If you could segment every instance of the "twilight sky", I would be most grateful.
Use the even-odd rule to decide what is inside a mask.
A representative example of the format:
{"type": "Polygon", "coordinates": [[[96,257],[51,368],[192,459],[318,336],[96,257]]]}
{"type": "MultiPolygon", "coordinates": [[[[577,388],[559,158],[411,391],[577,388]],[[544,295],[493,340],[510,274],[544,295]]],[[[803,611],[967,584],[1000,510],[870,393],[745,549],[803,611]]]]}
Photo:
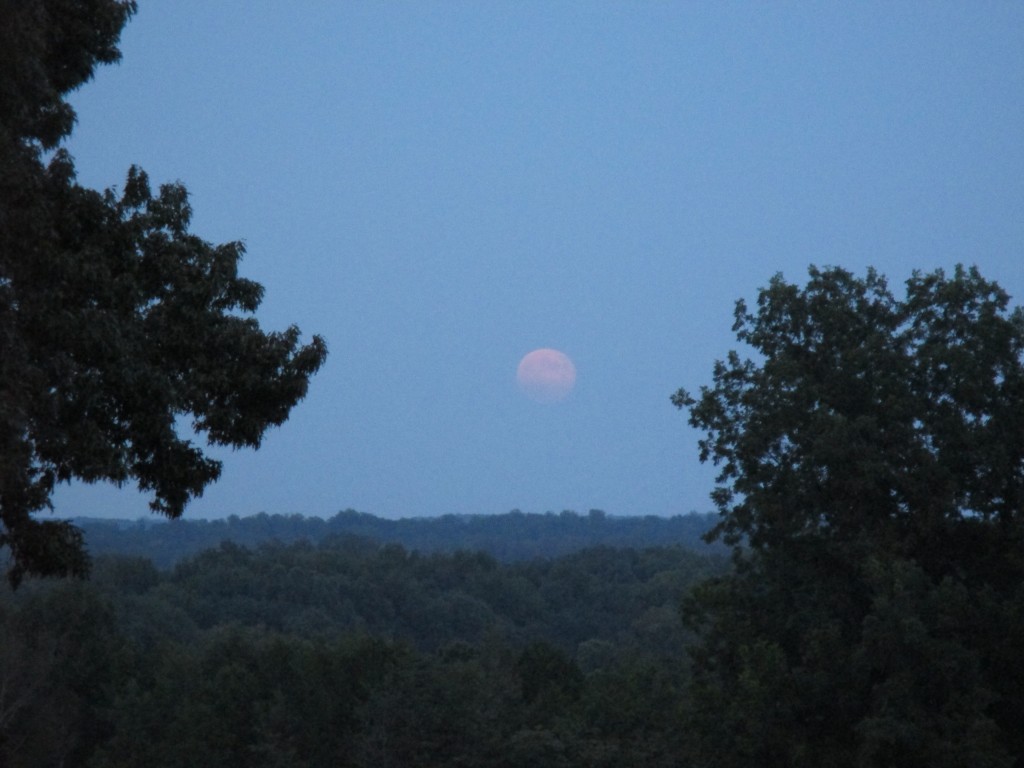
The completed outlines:
{"type": "MultiPolygon", "coordinates": [[[[185,515],[207,517],[261,512],[329,516],[346,507],[387,517],[600,508],[615,516],[707,511],[714,470],[697,463],[696,434],[668,401],[675,389],[710,383],[713,362],[737,346],[730,329],[734,300],[753,297],[777,271],[802,284],[808,264],[880,269],[898,294],[912,270],[973,264],[1024,303],[1024,4],[1007,2],[802,3],[708,2],[217,2],[144,0],[122,38],[123,59],[73,96],[80,121],[69,145],[83,185],[122,186],[129,164],[142,165],[154,183],[182,180],[192,194],[194,232],[209,241],[245,240],[242,272],[267,288],[259,319],[267,330],[294,324],[327,338],[331,357],[286,425],[269,433],[260,452],[212,451],[225,461],[223,477],[185,515]],[[569,399],[545,405],[523,395],[515,380],[521,356],[541,346],[562,350],[576,364],[576,387],[569,399]]],[[[147,516],[147,498],[130,489],[74,485],[55,495],[57,515],[147,516]]]]}

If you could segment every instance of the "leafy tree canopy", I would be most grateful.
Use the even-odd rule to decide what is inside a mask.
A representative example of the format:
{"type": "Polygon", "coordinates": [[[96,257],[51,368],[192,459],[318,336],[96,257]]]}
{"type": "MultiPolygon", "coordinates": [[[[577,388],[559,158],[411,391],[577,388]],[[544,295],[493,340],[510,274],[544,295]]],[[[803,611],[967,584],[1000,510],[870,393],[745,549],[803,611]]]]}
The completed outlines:
{"type": "Polygon", "coordinates": [[[733,352],[714,366],[713,382],[695,397],[680,389],[672,401],[689,412],[689,423],[704,432],[700,456],[721,468],[713,498],[721,515],[712,535],[737,546],[737,571],[704,587],[688,605],[688,619],[705,633],[695,656],[699,692],[696,716],[716,765],[1010,765],[1024,750],[1014,714],[1024,702],[1024,677],[1005,649],[1021,646],[1024,592],[1024,310],[1010,308],[1007,294],[972,268],[957,267],[954,272],[915,273],[907,282],[905,298],[893,295],[882,276],[870,270],[863,279],[839,268],[812,269],[805,288],[776,277],[759,295],[755,310],[737,302],[734,331],[757,354],[749,360],[733,352]]]}
{"type": "Polygon", "coordinates": [[[10,549],[9,580],[16,585],[24,574],[83,574],[88,567],[80,532],[68,523],[35,519],[32,514],[49,506],[54,484],[71,480],[129,482],[154,494],[152,509],[178,518],[186,504],[219,476],[221,465],[179,433],[182,416],[213,444],[258,447],[267,427],[283,423],[327,355],[320,337],[303,346],[298,328],[266,333],[252,316],[262,300],[263,287],[238,275],[237,267],[244,250],[242,243],[210,244],[188,231],[191,212],[186,189],[180,184],[163,185],[154,193],[144,172],[132,166],[122,193],[93,191],[76,184],[73,160],[59,145],[70,133],[76,116],[65,97],[91,78],[97,64],[117,61],[119,35],[136,4],[111,0],[0,0],[0,192],[0,546],[10,549]]]}

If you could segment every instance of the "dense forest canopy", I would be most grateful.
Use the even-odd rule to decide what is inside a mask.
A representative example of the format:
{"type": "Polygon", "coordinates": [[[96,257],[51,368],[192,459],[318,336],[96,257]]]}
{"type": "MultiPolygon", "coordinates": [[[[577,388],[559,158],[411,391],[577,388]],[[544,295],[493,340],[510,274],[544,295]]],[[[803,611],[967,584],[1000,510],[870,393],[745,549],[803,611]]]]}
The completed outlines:
{"type": "Polygon", "coordinates": [[[678,618],[679,600],[692,585],[727,568],[727,560],[677,547],[584,550],[565,557],[504,564],[483,553],[423,554],[349,535],[320,543],[266,544],[253,550],[229,542],[161,571],[143,557],[98,555],[90,582],[32,580],[0,602],[0,745],[0,764],[14,768],[45,766],[367,766],[676,765],[688,735],[678,725],[685,697],[687,634],[678,618]]]}
{"type": "Polygon", "coordinates": [[[330,518],[258,514],[252,516],[210,520],[192,519],[167,522],[145,519],[132,522],[85,518],[74,521],[85,533],[87,548],[92,555],[121,554],[146,556],[159,568],[171,568],[182,558],[219,545],[223,540],[251,547],[273,541],[287,543],[304,540],[316,543],[333,536],[355,536],[396,544],[421,552],[482,551],[504,561],[554,557],[597,546],[641,548],[671,545],[720,552],[728,551],[723,545],[706,544],[702,538],[714,524],[714,514],[693,514],[668,518],[612,516],[596,509],[583,516],[572,512],[528,514],[517,511],[499,515],[448,515],[437,518],[407,518],[391,520],[347,509],[330,518]]]}

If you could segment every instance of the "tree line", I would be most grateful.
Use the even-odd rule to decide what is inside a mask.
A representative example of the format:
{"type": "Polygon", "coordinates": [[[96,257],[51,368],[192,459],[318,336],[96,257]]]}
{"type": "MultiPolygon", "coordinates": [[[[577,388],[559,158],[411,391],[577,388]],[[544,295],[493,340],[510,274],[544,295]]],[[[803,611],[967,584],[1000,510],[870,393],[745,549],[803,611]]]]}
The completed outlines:
{"type": "Polygon", "coordinates": [[[685,703],[685,650],[691,638],[678,617],[681,598],[694,584],[729,567],[726,559],[676,547],[639,550],[596,548],[555,559],[502,563],[482,552],[421,553],[356,537],[340,537],[320,543],[264,544],[254,550],[227,542],[162,572],[144,557],[97,556],[90,582],[31,580],[0,600],[0,763],[6,766],[238,766],[675,765],[685,748],[677,720],[685,703]]]}
{"type": "Polygon", "coordinates": [[[517,511],[496,515],[448,515],[432,518],[405,518],[394,520],[346,509],[329,518],[261,514],[212,520],[182,519],[170,521],[143,519],[132,522],[82,517],[73,521],[83,533],[89,554],[127,554],[145,556],[161,569],[173,567],[180,559],[217,546],[224,540],[252,547],[271,541],[286,543],[305,540],[316,543],[332,536],[356,536],[399,545],[421,552],[451,552],[459,549],[485,552],[503,561],[556,557],[597,546],[639,548],[676,545],[724,553],[729,549],[721,544],[708,544],[702,537],[714,526],[714,515],[693,513],[665,518],[653,516],[625,517],[608,515],[600,510],[591,510],[584,516],[571,511],[531,515],[517,511]]]}

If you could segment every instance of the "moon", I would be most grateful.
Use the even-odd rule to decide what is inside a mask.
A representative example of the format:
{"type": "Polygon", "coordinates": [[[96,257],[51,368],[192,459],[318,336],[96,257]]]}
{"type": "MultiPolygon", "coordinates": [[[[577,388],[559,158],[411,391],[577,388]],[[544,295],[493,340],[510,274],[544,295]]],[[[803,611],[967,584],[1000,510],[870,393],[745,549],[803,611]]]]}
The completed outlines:
{"type": "Polygon", "coordinates": [[[516,376],[519,387],[530,398],[538,402],[548,404],[565,400],[574,388],[576,380],[576,369],[570,358],[561,351],[548,348],[540,348],[526,354],[519,363],[516,376]]]}

